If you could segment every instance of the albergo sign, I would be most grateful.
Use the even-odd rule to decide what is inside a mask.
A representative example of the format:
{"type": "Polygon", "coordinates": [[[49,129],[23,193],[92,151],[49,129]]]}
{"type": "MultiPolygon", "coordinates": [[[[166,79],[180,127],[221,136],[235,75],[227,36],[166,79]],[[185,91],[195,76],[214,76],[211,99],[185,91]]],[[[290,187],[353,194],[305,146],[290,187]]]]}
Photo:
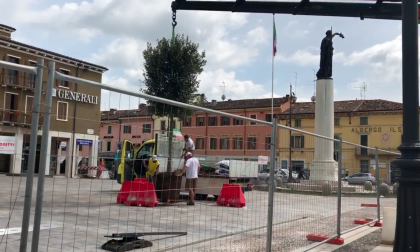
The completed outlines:
{"type": "Polygon", "coordinates": [[[98,104],[98,96],[94,96],[68,90],[58,89],[53,89],[53,97],[57,97],[68,100],[81,102],[86,103],[94,104],[98,104]]]}

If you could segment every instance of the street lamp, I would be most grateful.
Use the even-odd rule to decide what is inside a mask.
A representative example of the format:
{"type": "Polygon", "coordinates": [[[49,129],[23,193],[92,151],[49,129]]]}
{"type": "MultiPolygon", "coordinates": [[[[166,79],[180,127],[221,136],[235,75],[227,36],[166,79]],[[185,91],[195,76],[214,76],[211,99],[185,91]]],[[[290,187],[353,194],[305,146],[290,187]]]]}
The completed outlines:
{"type": "MultiPolygon", "coordinates": [[[[293,182],[292,171],[292,130],[289,130],[289,171],[289,176],[288,181],[289,183],[293,182]]],[[[289,118],[288,123],[289,127],[292,127],[292,102],[293,104],[296,97],[294,93],[293,91],[292,93],[292,86],[290,83],[289,100],[289,118]]]]}
{"type": "Polygon", "coordinates": [[[403,113],[403,135],[402,144],[397,148],[401,152],[401,156],[390,163],[400,169],[401,173],[398,179],[399,186],[397,196],[397,215],[394,247],[393,252],[409,252],[420,251],[420,232],[419,227],[420,217],[419,212],[420,208],[418,202],[420,198],[420,153],[419,130],[419,73],[418,50],[418,0],[404,0],[402,3],[402,91],[403,113]]]}

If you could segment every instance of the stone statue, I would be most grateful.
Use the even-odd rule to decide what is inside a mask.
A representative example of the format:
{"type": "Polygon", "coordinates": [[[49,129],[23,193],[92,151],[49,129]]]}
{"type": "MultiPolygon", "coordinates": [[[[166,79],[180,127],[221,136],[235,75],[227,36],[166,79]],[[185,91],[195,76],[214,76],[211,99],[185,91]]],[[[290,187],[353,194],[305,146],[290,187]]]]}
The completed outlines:
{"type": "Polygon", "coordinates": [[[332,40],[335,35],[339,35],[342,39],[345,36],[341,33],[332,33],[332,30],[328,30],[326,33],[326,37],[322,40],[320,48],[320,68],[317,73],[317,79],[331,79],[332,75],[332,67],[333,51],[334,49],[332,40]]]}

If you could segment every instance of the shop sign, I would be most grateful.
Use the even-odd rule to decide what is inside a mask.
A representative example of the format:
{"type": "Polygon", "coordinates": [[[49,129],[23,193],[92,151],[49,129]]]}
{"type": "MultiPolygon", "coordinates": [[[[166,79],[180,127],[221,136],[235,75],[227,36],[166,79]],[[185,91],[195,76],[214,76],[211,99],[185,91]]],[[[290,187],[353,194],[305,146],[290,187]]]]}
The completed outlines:
{"type": "Polygon", "coordinates": [[[53,89],[53,97],[57,97],[68,100],[81,102],[86,103],[94,104],[98,104],[98,96],[94,96],[68,90],[58,89],[53,89]]]}
{"type": "Polygon", "coordinates": [[[76,139],[76,143],[77,145],[81,145],[92,146],[93,142],[93,140],[81,139],[76,139]]]}
{"type": "Polygon", "coordinates": [[[0,136],[0,154],[15,154],[16,152],[16,148],[15,144],[16,138],[15,136],[0,136]]]}
{"type": "Polygon", "coordinates": [[[267,165],[268,161],[268,156],[258,156],[258,164],[263,165],[267,165]]]}
{"type": "MultiPolygon", "coordinates": [[[[359,127],[357,128],[352,128],[351,132],[353,133],[357,133],[361,134],[366,133],[380,133],[385,130],[386,131],[385,127],[359,127]]],[[[402,132],[402,127],[391,127],[393,126],[389,127],[389,132],[393,133],[396,132],[402,132]]]]}

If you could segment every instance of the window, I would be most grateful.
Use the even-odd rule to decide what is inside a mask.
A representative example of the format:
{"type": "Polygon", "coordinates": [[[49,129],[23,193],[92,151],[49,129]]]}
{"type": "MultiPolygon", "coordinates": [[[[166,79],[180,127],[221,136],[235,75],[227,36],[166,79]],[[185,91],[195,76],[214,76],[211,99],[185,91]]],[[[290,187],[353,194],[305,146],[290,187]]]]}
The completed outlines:
{"type": "Polygon", "coordinates": [[[336,126],[340,126],[340,118],[334,118],[334,125],[336,126]]]}
{"type": "MultiPolygon", "coordinates": [[[[4,103],[5,111],[9,111],[10,112],[19,110],[18,106],[19,104],[18,94],[16,93],[5,92],[5,99],[4,103]]],[[[13,122],[17,122],[18,120],[18,115],[15,113],[5,113],[3,119],[6,121],[13,122]]]]}
{"type": "Polygon", "coordinates": [[[369,173],[369,160],[360,160],[360,172],[363,173],[369,173]]]}
{"type": "Polygon", "coordinates": [[[202,126],[200,127],[205,126],[205,122],[204,117],[197,117],[196,120],[196,126],[202,126]]]}
{"type": "Polygon", "coordinates": [[[281,160],[281,169],[288,169],[288,161],[286,160],[281,160]]]}
{"type": "Polygon", "coordinates": [[[208,125],[211,126],[217,126],[217,117],[213,116],[211,117],[209,117],[208,120],[208,125]]]}
{"type": "Polygon", "coordinates": [[[111,142],[107,142],[106,149],[106,151],[111,151],[111,142]]]}
{"type": "Polygon", "coordinates": [[[131,134],[131,125],[124,125],[123,129],[123,133],[126,134],[131,134]]]}
{"type": "Polygon", "coordinates": [[[267,150],[271,149],[271,136],[266,136],[265,139],[265,143],[266,149],[269,149],[267,150]]]}
{"type": "Polygon", "coordinates": [[[243,125],[243,120],[235,119],[233,119],[233,125],[237,126],[238,125],[243,125]]]}
{"type": "Polygon", "coordinates": [[[266,114],[266,121],[268,122],[272,122],[272,118],[274,117],[275,119],[276,115],[277,114],[273,114],[269,113],[271,114],[266,114]]]}
{"type": "MultiPolygon", "coordinates": [[[[368,146],[368,135],[360,135],[360,145],[364,146],[368,146]]],[[[360,150],[361,155],[368,155],[368,149],[366,148],[360,147],[361,151],[360,150]]]]}
{"type": "Polygon", "coordinates": [[[112,127],[113,126],[109,125],[107,127],[107,134],[112,134],[112,127]]]}
{"type": "Polygon", "coordinates": [[[230,124],[230,118],[228,117],[222,116],[221,119],[221,125],[224,126],[229,126],[230,124]]]}
{"type": "Polygon", "coordinates": [[[304,148],[304,136],[294,135],[296,136],[291,136],[290,139],[290,147],[293,148],[304,148]]]}
{"type": "Polygon", "coordinates": [[[143,124],[143,133],[151,133],[151,124],[143,124]]]}
{"type": "Polygon", "coordinates": [[[301,125],[301,119],[295,119],[294,127],[295,126],[296,127],[300,127],[301,125]]]}
{"type": "MultiPolygon", "coordinates": [[[[9,84],[18,85],[19,71],[15,70],[7,69],[7,74],[5,80],[6,84],[9,84]]],[[[20,64],[20,58],[12,56],[8,56],[7,59],[7,61],[12,63],[19,64],[20,64]]]]}
{"type": "Polygon", "coordinates": [[[360,117],[360,125],[368,125],[368,117],[360,117]]]}
{"type": "MultiPolygon", "coordinates": [[[[257,119],[257,115],[250,115],[250,118],[253,119],[257,119]]],[[[254,122],[250,122],[250,125],[256,125],[256,123],[254,122]]]]}
{"type": "Polygon", "coordinates": [[[103,151],[103,143],[104,142],[100,141],[100,146],[99,147],[100,151],[103,151]]]}
{"type": "Polygon", "coordinates": [[[66,102],[58,101],[57,104],[57,120],[66,121],[68,120],[68,103],[66,102]]]}
{"type": "Polygon", "coordinates": [[[196,140],[195,145],[196,149],[204,149],[204,138],[200,137],[197,137],[196,140]]]}
{"type": "Polygon", "coordinates": [[[229,140],[228,136],[221,136],[220,143],[220,149],[229,149],[229,140]]]}
{"type": "Polygon", "coordinates": [[[233,141],[233,149],[243,149],[242,146],[243,140],[242,136],[234,136],[233,141]]]}
{"type": "Polygon", "coordinates": [[[256,148],[257,139],[256,136],[249,136],[247,140],[247,146],[248,144],[247,148],[251,150],[253,149],[254,151],[256,148]]]}
{"type": "Polygon", "coordinates": [[[210,137],[210,149],[214,150],[217,149],[217,138],[213,137],[210,137]]]}
{"type": "MultiPolygon", "coordinates": [[[[28,79],[26,81],[25,86],[29,87],[30,88],[35,88],[36,74],[30,73],[28,73],[28,79]]],[[[37,66],[37,62],[29,60],[28,63],[30,66],[35,67],[37,66]]]]}
{"type": "Polygon", "coordinates": [[[186,127],[191,127],[191,117],[186,117],[188,118],[184,118],[183,121],[183,126],[186,127]]]}
{"type": "MultiPolygon", "coordinates": [[[[70,86],[68,81],[64,81],[63,80],[59,81],[59,86],[62,87],[69,88],[70,86]]],[[[58,69],[61,71],[59,72],[65,75],[70,75],[70,71],[65,69],[60,69],[62,68],[58,69]]]]}
{"type": "Polygon", "coordinates": [[[83,151],[83,145],[78,145],[78,151],[81,152],[83,151]]]}
{"type": "Polygon", "coordinates": [[[161,120],[160,126],[160,130],[165,131],[166,131],[166,121],[165,120],[161,120]]]}

